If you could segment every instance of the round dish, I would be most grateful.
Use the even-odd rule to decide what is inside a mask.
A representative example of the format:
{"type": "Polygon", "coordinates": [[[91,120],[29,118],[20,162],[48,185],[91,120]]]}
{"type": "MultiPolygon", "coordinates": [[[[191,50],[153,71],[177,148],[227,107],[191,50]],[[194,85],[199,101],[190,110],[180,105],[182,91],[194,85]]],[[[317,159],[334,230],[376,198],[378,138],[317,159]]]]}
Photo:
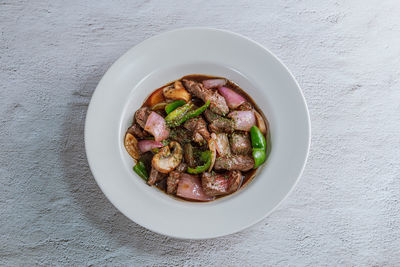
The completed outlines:
{"type": "Polygon", "coordinates": [[[242,36],[226,31],[204,28],[185,28],[165,33],[151,38],[135,46],[114,63],[101,80],[94,93],[88,109],[85,127],[85,144],[88,161],[92,172],[101,189],[108,198],[122,213],[135,222],[152,231],[177,238],[203,239],[227,235],[241,230],[259,221],[270,213],[290,192],[297,182],[305,166],[310,143],[310,120],[304,97],[296,81],[287,68],[270,52],[260,45],[242,36]],[[193,73],[225,77],[237,83],[255,100],[270,122],[272,150],[268,161],[249,185],[235,194],[212,202],[200,203],[180,201],[146,185],[132,170],[132,159],[125,150],[122,142],[126,129],[132,121],[132,113],[139,107],[150,92],[165,83],[193,73]]]}

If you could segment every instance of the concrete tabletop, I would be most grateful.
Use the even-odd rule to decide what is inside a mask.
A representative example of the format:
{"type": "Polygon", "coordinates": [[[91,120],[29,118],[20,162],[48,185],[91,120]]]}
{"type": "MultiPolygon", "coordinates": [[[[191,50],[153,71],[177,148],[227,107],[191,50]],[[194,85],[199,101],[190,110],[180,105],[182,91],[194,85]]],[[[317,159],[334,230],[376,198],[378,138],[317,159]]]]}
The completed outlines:
{"type": "Polygon", "coordinates": [[[182,266],[387,266],[400,266],[400,3],[395,0],[316,1],[307,0],[267,1],[93,1],[38,1],[0,0],[0,266],[62,265],[67,266],[182,266]],[[145,39],[162,32],[186,26],[207,26],[230,30],[245,35],[267,47],[289,67],[301,86],[308,104],[312,126],[312,142],[309,159],[303,175],[295,190],[274,213],[251,228],[230,236],[202,241],[178,240],[152,233],[124,217],[105,197],[93,179],[86,160],[83,138],[84,119],[91,96],[101,77],[114,61],[127,50],[145,39]]]}

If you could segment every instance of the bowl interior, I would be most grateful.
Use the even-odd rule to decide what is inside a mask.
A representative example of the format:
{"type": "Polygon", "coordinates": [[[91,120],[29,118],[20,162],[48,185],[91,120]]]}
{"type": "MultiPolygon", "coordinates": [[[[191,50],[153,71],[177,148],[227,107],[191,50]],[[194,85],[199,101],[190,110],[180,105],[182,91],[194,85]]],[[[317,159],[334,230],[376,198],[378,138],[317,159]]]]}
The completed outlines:
{"type": "MultiPolygon", "coordinates": [[[[253,98],[264,113],[270,124],[271,135],[273,140],[274,133],[273,129],[275,129],[274,125],[275,121],[273,117],[273,113],[268,102],[268,90],[265,94],[261,93],[262,89],[254,85],[250,80],[237,70],[225,66],[212,63],[198,62],[200,63],[187,64],[171,66],[167,68],[159,68],[143,78],[137,85],[133,87],[131,92],[125,103],[119,129],[120,143],[120,156],[125,165],[126,170],[130,175],[129,177],[136,182],[139,181],[137,186],[142,188],[142,190],[148,190],[149,188],[137,174],[132,169],[134,163],[132,159],[125,149],[123,143],[123,139],[127,129],[132,123],[134,112],[140,107],[151,92],[160,87],[183,76],[191,74],[200,74],[224,77],[238,84],[243,89],[253,98]]],[[[172,198],[163,192],[152,187],[149,193],[154,197],[166,202],[165,197],[172,198]]],[[[178,198],[173,198],[173,201],[179,201],[176,205],[200,205],[206,203],[197,202],[183,201],[178,198]]],[[[228,197],[221,198],[206,204],[210,205],[214,205],[223,200],[229,199],[233,194],[228,197]]],[[[255,179],[261,174],[264,168],[268,168],[265,163],[257,172],[255,179]]]]}

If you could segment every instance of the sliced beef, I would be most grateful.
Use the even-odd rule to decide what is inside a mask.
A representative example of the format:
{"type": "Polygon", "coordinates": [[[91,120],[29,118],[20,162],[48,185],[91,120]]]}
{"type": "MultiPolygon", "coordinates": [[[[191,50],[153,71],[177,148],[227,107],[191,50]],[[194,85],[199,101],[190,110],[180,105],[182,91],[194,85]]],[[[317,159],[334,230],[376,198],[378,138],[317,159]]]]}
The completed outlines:
{"type": "Polygon", "coordinates": [[[139,138],[143,138],[149,136],[149,134],[140,127],[139,124],[135,123],[129,128],[128,128],[127,132],[131,133],[132,134],[136,137],[139,138]]]}
{"type": "Polygon", "coordinates": [[[208,122],[210,123],[217,119],[221,117],[221,116],[215,113],[208,109],[206,109],[203,114],[204,114],[205,117],[208,122]]]}
{"type": "Polygon", "coordinates": [[[203,191],[209,196],[217,196],[229,194],[237,191],[240,186],[242,182],[242,175],[240,171],[230,171],[222,174],[205,172],[202,176],[202,183],[203,191]]]}
{"type": "Polygon", "coordinates": [[[231,151],[235,154],[242,154],[246,155],[250,153],[252,148],[250,138],[248,133],[246,132],[235,132],[231,135],[230,139],[230,143],[231,151]]]}
{"type": "Polygon", "coordinates": [[[203,118],[201,117],[195,117],[185,122],[184,127],[190,131],[193,132],[193,141],[203,144],[210,139],[210,133],[208,132],[207,125],[203,118]]]}
{"type": "Polygon", "coordinates": [[[138,109],[135,113],[134,117],[136,122],[144,129],[147,119],[151,112],[150,108],[148,107],[143,107],[139,109],[138,109]]]}
{"type": "Polygon", "coordinates": [[[184,79],[183,82],[188,91],[205,102],[209,100],[210,102],[210,110],[218,114],[223,115],[227,114],[229,111],[229,109],[226,103],[225,98],[218,93],[217,90],[209,89],[205,88],[202,84],[191,80],[188,80],[184,79]]]}
{"type": "Polygon", "coordinates": [[[234,130],[234,123],[233,121],[229,119],[216,114],[209,110],[205,110],[204,114],[206,118],[209,123],[209,129],[211,132],[220,133],[232,133],[234,130]]]}
{"type": "Polygon", "coordinates": [[[194,168],[195,166],[195,159],[193,150],[193,146],[189,143],[186,143],[184,146],[184,156],[185,162],[190,166],[188,167],[194,168]]]}
{"type": "Polygon", "coordinates": [[[162,180],[166,177],[166,174],[159,172],[153,167],[151,169],[149,178],[147,182],[149,185],[153,185],[157,182],[161,181],[162,180]]]}
{"type": "Polygon", "coordinates": [[[216,133],[223,132],[228,133],[232,133],[234,130],[234,124],[232,120],[222,117],[221,117],[216,120],[210,123],[209,126],[209,130],[216,133]]]}
{"type": "Polygon", "coordinates": [[[180,142],[178,143],[183,144],[191,142],[191,138],[192,136],[191,132],[182,126],[178,126],[180,127],[175,127],[170,129],[169,139],[173,141],[180,142]]]}
{"type": "Polygon", "coordinates": [[[215,162],[214,169],[217,170],[233,170],[248,171],[254,167],[254,161],[252,157],[247,155],[232,155],[228,156],[222,157],[217,157],[215,162]]]}
{"type": "Polygon", "coordinates": [[[167,193],[170,194],[176,194],[176,192],[181,175],[187,170],[187,166],[185,163],[181,163],[174,171],[170,172],[168,177],[167,180],[167,193]]]}

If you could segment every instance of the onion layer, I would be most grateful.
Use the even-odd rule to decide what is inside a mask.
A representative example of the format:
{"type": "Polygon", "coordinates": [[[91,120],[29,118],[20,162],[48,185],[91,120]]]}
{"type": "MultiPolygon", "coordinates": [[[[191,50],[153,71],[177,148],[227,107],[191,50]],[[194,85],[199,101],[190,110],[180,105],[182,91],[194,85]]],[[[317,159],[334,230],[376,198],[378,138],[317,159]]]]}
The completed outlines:
{"type": "Polygon", "coordinates": [[[165,139],[169,136],[169,130],[163,117],[155,112],[151,112],[146,122],[145,127],[144,129],[153,135],[155,139],[155,141],[161,141],[165,139]]]}
{"type": "Polygon", "coordinates": [[[225,98],[227,104],[230,109],[234,109],[241,105],[242,103],[246,102],[245,98],[244,98],[240,95],[231,89],[226,87],[221,87],[218,89],[220,94],[225,98]]]}
{"type": "Polygon", "coordinates": [[[215,88],[223,86],[226,84],[226,80],[224,79],[207,79],[209,80],[205,80],[202,82],[204,87],[207,88],[215,88]]]}
{"type": "Polygon", "coordinates": [[[138,142],[138,146],[141,152],[144,153],[150,151],[155,148],[159,148],[163,147],[163,144],[160,142],[152,140],[142,140],[138,142]]]}
{"type": "Polygon", "coordinates": [[[203,201],[208,201],[214,199],[214,197],[207,196],[204,192],[201,183],[200,179],[196,176],[191,175],[184,173],[183,173],[179,182],[177,190],[177,196],[179,196],[188,199],[203,201]]]}
{"type": "Polygon", "coordinates": [[[234,111],[228,114],[228,117],[231,118],[234,122],[234,128],[237,130],[246,131],[250,131],[251,127],[255,125],[256,123],[256,119],[253,111],[252,110],[250,111],[234,111]]]}

